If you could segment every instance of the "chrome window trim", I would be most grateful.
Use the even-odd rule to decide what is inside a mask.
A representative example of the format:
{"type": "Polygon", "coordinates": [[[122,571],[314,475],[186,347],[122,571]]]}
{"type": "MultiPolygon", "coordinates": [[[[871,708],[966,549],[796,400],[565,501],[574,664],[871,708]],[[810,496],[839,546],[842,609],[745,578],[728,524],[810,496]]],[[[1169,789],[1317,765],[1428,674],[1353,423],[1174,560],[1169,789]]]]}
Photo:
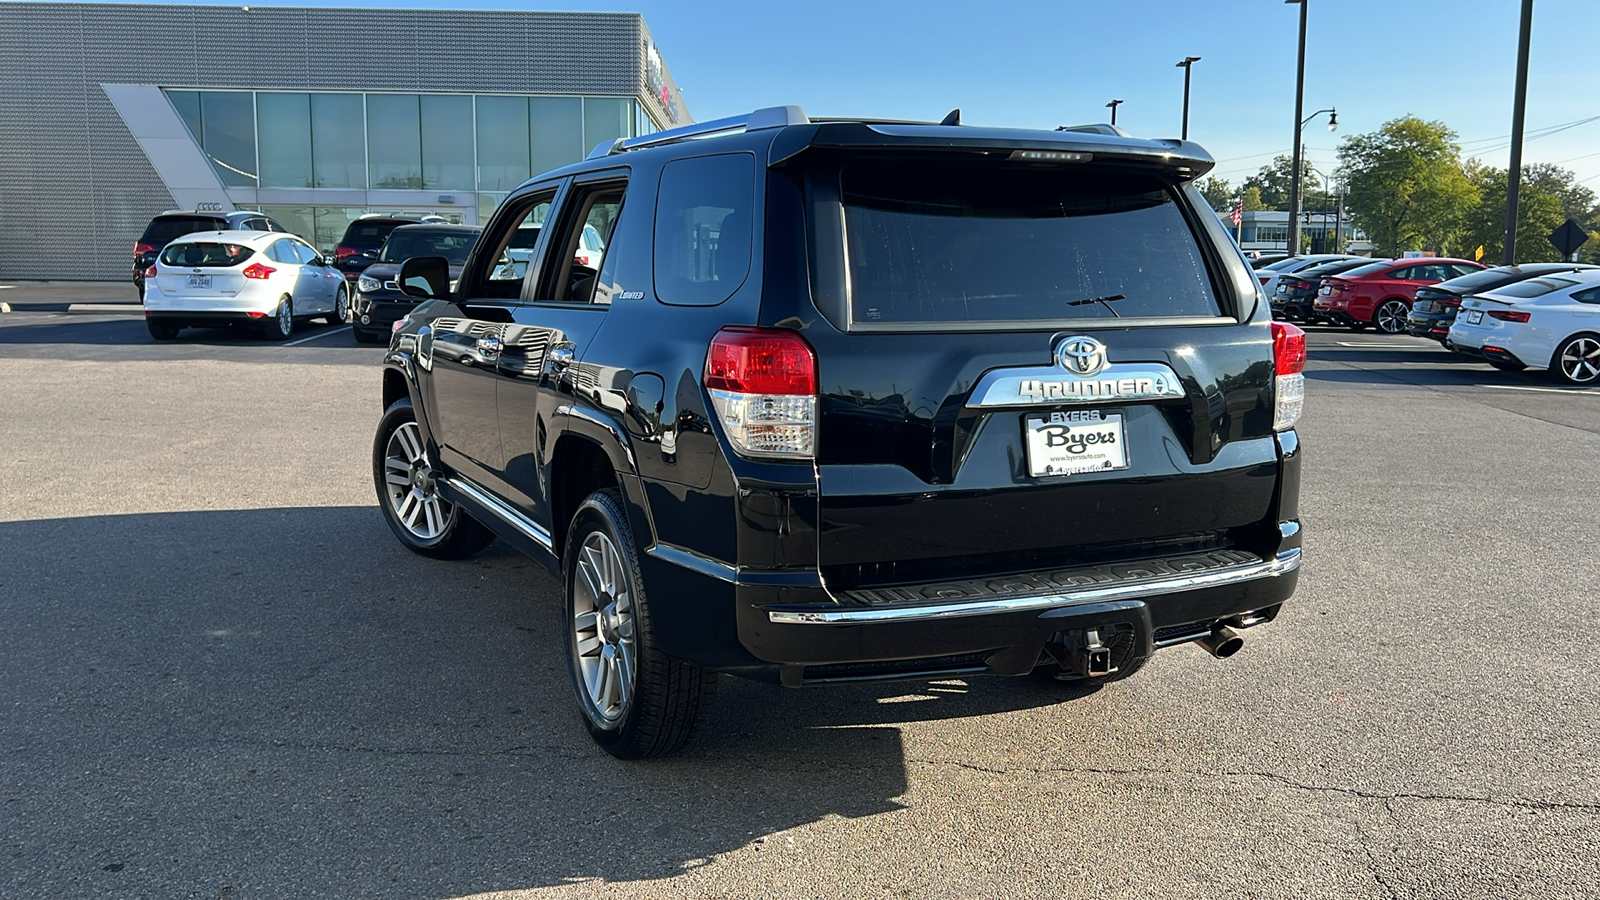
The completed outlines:
{"type": "Polygon", "coordinates": [[[1274,559],[1191,575],[1172,576],[1125,584],[1025,597],[890,608],[844,608],[833,610],[768,609],[769,622],[777,624],[853,625],[928,621],[986,615],[1046,610],[1088,603],[1142,598],[1175,592],[1228,585],[1286,574],[1297,569],[1301,560],[1301,549],[1295,548],[1278,553],[1274,559]]]}

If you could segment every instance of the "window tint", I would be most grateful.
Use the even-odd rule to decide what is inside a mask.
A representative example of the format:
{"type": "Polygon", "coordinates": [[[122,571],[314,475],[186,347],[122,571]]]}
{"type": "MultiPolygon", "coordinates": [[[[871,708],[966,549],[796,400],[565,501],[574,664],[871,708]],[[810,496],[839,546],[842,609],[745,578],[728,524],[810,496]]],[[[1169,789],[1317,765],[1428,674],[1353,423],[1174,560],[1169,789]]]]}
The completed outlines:
{"type": "Polygon", "coordinates": [[[1459,277],[1482,270],[1476,267],[1458,263],[1447,266],[1449,273],[1444,277],[1449,278],[1459,277]]]}
{"type": "Polygon", "coordinates": [[[1565,278],[1552,277],[1532,279],[1507,286],[1492,292],[1497,295],[1518,298],[1529,298],[1541,296],[1579,283],[1577,280],[1565,278]]]}
{"type": "Polygon", "coordinates": [[[1590,304],[1600,304],[1600,287],[1594,287],[1572,292],[1571,297],[1578,302],[1590,304]]]}
{"type": "Polygon", "coordinates": [[[842,171],[841,194],[844,210],[852,321],[861,324],[1011,322],[1140,317],[1211,317],[1221,312],[1201,251],[1170,186],[1154,176],[1126,171],[949,162],[850,162],[842,171]]]}
{"type": "MultiPolygon", "coordinates": [[[[579,193],[564,206],[570,211],[577,211],[575,216],[562,215],[563,231],[555,235],[560,242],[550,244],[550,255],[543,287],[536,300],[587,304],[595,301],[599,272],[604,264],[604,251],[592,253],[582,250],[581,241],[583,232],[591,229],[602,236],[602,241],[610,234],[620,214],[624,193],[624,185],[612,183],[593,187],[579,193]]],[[[610,303],[610,290],[601,292],[603,303],[610,303]]]]}
{"type": "Polygon", "coordinates": [[[378,261],[398,263],[413,257],[438,256],[445,257],[451,265],[460,265],[464,263],[478,235],[471,231],[454,231],[446,232],[422,230],[396,229],[385,242],[378,261]]]}
{"type": "Polygon", "coordinates": [[[340,243],[358,251],[377,250],[393,230],[401,225],[411,223],[382,219],[357,221],[348,226],[340,243]]]}
{"type": "Polygon", "coordinates": [[[728,154],[673,161],[663,167],[657,200],[654,254],[656,295],[663,303],[681,305],[714,305],[722,303],[742,285],[750,270],[755,171],[754,158],[748,154],[728,154]]]}
{"type": "Polygon", "coordinates": [[[236,244],[212,243],[176,243],[168,245],[161,255],[160,259],[162,263],[169,266],[190,267],[233,267],[241,264],[253,255],[251,248],[236,244]]]}
{"type": "Polygon", "coordinates": [[[308,245],[298,242],[292,242],[292,248],[301,264],[311,264],[317,261],[319,256],[316,250],[308,245]]]}
{"type": "Polygon", "coordinates": [[[503,237],[494,257],[495,263],[484,278],[482,285],[475,293],[479,296],[507,299],[516,299],[522,295],[522,284],[529,270],[539,233],[550,212],[554,191],[542,192],[533,199],[520,201],[519,206],[527,211],[521,214],[517,227],[503,237]]]}
{"type": "Polygon", "coordinates": [[[143,234],[142,241],[159,247],[168,243],[177,238],[191,233],[226,229],[226,221],[204,216],[171,216],[156,218],[149,223],[143,234]]]}

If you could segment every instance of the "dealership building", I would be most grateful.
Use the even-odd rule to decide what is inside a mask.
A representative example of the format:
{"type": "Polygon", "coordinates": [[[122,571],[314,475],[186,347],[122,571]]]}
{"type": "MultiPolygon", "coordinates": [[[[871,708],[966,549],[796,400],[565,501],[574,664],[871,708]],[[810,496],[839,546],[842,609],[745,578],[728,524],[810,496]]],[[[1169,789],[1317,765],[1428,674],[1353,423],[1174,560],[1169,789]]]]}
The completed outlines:
{"type": "Polygon", "coordinates": [[[351,220],[370,212],[434,214],[459,222],[481,225],[506,193],[535,174],[577,161],[600,143],[690,123],[690,116],[640,14],[0,2],[0,279],[128,279],[133,244],[152,215],[170,209],[261,210],[328,252],[351,220]]]}

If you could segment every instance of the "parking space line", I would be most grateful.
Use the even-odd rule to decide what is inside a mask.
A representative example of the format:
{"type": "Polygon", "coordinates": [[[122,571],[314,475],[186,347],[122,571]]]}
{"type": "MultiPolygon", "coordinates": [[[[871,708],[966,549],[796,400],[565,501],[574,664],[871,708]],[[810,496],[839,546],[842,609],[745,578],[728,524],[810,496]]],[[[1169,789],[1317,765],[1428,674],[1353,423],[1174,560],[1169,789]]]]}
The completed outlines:
{"type": "Polygon", "coordinates": [[[294,346],[334,334],[338,333],[343,329],[339,328],[331,328],[303,338],[285,343],[283,346],[294,346]]]}
{"type": "Polygon", "coordinates": [[[1583,388],[1547,388],[1523,386],[1484,384],[1480,384],[1476,387],[1509,390],[1574,394],[1579,394],[1593,396],[1600,396],[1600,391],[1583,388]]]}
{"type": "Polygon", "coordinates": [[[1359,342],[1337,341],[1335,343],[1341,346],[1356,348],[1424,348],[1413,342],[1397,343],[1399,342],[1359,342]]]}

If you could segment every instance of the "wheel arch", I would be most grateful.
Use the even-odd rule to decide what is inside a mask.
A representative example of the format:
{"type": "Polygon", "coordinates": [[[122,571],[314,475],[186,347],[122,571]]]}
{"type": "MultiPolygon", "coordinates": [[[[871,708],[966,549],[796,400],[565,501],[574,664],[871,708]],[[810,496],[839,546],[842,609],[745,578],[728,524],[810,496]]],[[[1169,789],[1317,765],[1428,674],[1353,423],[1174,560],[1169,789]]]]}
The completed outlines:
{"type": "Polygon", "coordinates": [[[572,517],[585,498],[595,491],[615,487],[622,494],[630,525],[642,551],[653,543],[654,532],[645,504],[642,486],[633,463],[631,448],[619,440],[612,424],[594,418],[569,416],[552,450],[546,476],[547,494],[550,498],[551,534],[556,558],[564,558],[565,546],[572,517]]]}

